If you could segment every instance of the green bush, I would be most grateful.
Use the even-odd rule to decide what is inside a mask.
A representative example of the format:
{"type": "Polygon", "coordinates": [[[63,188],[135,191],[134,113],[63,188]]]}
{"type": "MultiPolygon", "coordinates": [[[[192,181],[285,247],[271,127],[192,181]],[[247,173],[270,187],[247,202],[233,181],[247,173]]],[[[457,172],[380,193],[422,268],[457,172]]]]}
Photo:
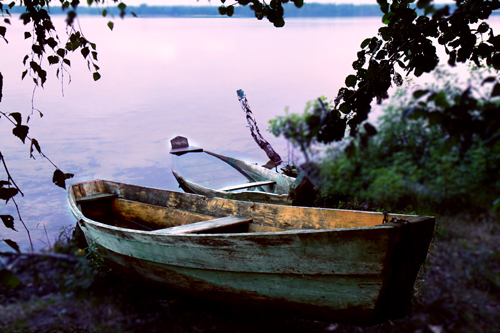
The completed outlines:
{"type": "MultiPolygon", "coordinates": [[[[488,145],[476,135],[471,146],[467,150],[462,149],[462,143],[448,139],[441,123],[434,123],[428,119],[407,117],[408,109],[419,103],[419,108],[423,107],[421,102],[410,93],[411,89],[398,91],[384,110],[384,115],[379,118],[378,133],[370,138],[362,131],[357,138],[350,138],[343,144],[329,149],[320,163],[321,176],[319,205],[339,206],[338,202],[364,202],[372,208],[415,211],[424,209],[438,213],[451,213],[466,209],[489,209],[500,195],[500,143],[488,145]]],[[[436,83],[430,87],[441,99],[440,104],[452,104],[457,98],[457,90],[452,77],[444,75],[447,79],[441,88],[436,83]]]]}

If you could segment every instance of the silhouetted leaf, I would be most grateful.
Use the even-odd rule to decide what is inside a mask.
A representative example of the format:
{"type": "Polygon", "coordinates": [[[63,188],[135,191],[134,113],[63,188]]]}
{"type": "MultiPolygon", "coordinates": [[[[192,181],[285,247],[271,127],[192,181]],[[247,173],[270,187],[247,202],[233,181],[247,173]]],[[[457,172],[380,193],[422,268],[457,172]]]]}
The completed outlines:
{"type": "Polygon", "coordinates": [[[357,78],[356,75],[350,75],[346,77],[345,82],[346,86],[349,87],[355,87],[357,82],[357,78]]]}
{"type": "Polygon", "coordinates": [[[6,29],[6,27],[2,26],[0,26],[0,35],[3,37],[5,37],[6,29]]]}
{"type": "Polygon", "coordinates": [[[34,148],[39,152],[37,153],[41,153],[41,149],[37,140],[35,139],[31,139],[30,152],[30,157],[34,159],[35,159],[33,155],[34,148]]]}
{"type": "Polygon", "coordinates": [[[389,24],[391,22],[391,18],[396,14],[393,12],[389,12],[385,14],[384,15],[382,18],[382,22],[385,24],[389,24]]]}
{"type": "Polygon", "coordinates": [[[12,289],[14,289],[18,287],[20,283],[20,279],[9,270],[7,269],[3,269],[1,270],[0,271],[0,284],[7,288],[12,289]]]}
{"type": "Polygon", "coordinates": [[[33,52],[38,55],[41,56],[42,54],[42,50],[40,46],[38,45],[32,45],[32,47],[31,47],[33,52]]]}
{"type": "Polygon", "coordinates": [[[85,47],[81,49],[81,52],[84,58],[85,58],[89,55],[90,51],[88,47],[85,47]]]}
{"type": "Polygon", "coordinates": [[[499,96],[500,94],[500,83],[496,83],[492,91],[491,96],[492,97],[499,96]]]}
{"type": "Polygon", "coordinates": [[[293,0],[294,3],[297,8],[301,8],[303,6],[304,2],[303,0],[293,0]]]}
{"type": "Polygon", "coordinates": [[[417,99],[426,94],[430,91],[428,90],[416,90],[413,94],[413,98],[417,99]]]}
{"type": "Polygon", "coordinates": [[[0,215],[0,217],[6,227],[11,229],[17,232],[17,231],[14,227],[14,218],[10,215],[0,215]]]}
{"type": "Polygon", "coordinates": [[[21,253],[21,252],[18,245],[17,244],[17,243],[9,239],[3,239],[3,241],[7,243],[10,247],[14,249],[16,252],[21,253]]]}
{"type": "Polygon", "coordinates": [[[29,131],[29,127],[25,125],[16,125],[18,126],[14,127],[12,131],[14,135],[20,138],[23,143],[24,143],[29,131]]]}
{"type": "Polygon", "coordinates": [[[348,104],[344,103],[342,103],[339,108],[340,111],[345,114],[349,114],[351,110],[348,104]]]}
{"type": "Polygon", "coordinates": [[[231,17],[234,13],[234,6],[231,5],[227,7],[226,12],[227,16],[231,17]]]}
{"type": "Polygon", "coordinates": [[[110,21],[107,23],[107,27],[108,26],[110,30],[113,30],[114,26],[114,23],[110,21]]]}
{"type": "Polygon", "coordinates": [[[62,170],[57,169],[54,171],[53,178],[53,183],[58,186],[63,188],[66,189],[66,187],[65,180],[68,179],[73,178],[75,174],[67,173],[66,174],[61,171],[62,170]]]}
{"type": "Polygon", "coordinates": [[[483,80],[481,85],[484,85],[485,83],[494,82],[496,81],[496,77],[494,76],[490,76],[488,77],[483,80]]]}
{"type": "Polygon", "coordinates": [[[60,57],[64,58],[64,57],[66,54],[66,50],[62,48],[59,48],[56,52],[60,57]]]}
{"type": "Polygon", "coordinates": [[[21,113],[17,112],[12,112],[14,113],[10,113],[9,116],[11,116],[16,121],[17,125],[20,125],[22,121],[22,117],[21,113]]]}
{"type": "Polygon", "coordinates": [[[101,76],[100,75],[98,72],[94,72],[93,74],[93,78],[95,82],[96,81],[99,80],[101,76]]]}
{"type": "Polygon", "coordinates": [[[7,186],[12,184],[8,181],[2,180],[0,180],[0,187],[2,187],[7,186]]]}
{"type": "Polygon", "coordinates": [[[285,22],[283,18],[281,17],[279,18],[277,18],[273,23],[274,26],[278,28],[283,27],[285,24],[285,22]]]}
{"type": "Polygon", "coordinates": [[[0,199],[5,200],[7,204],[7,202],[18,193],[18,190],[15,188],[6,188],[2,187],[1,189],[0,187],[0,199]]]}
{"type": "Polygon", "coordinates": [[[24,38],[27,39],[31,37],[32,36],[30,32],[24,32],[24,38]]]}
{"type": "Polygon", "coordinates": [[[59,62],[59,57],[56,55],[52,55],[54,56],[49,56],[47,57],[49,64],[49,65],[56,64],[59,62]]]}
{"type": "Polygon", "coordinates": [[[367,38],[361,43],[360,47],[363,49],[367,46],[368,46],[371,41],[371,38],[367,38]]]}
{"type": "Polygon", "coordinates": [[[483,22],[477,27],[477,31],[481,33],[486,33],[489,29],[489,25],[487,23],[483,22]]]}
{"type": "Polygon", "coordinates": [[[0,72],[0,102],[2,101],[3,93],[3,76],[0,72]]]}
{"type": "Polygon", "coordinates": [[[219,6],[218,9],[220,15],[225,15],[227,11],[226,7],[224,6],[219,6]]]}
{"type": "Polygon", "coordinates": [[[365,129],[367,134],[370,136],[374,136],[378,132],[374,126],[367,122],[363,124],[364,129],[365,129]]]}
{"type": "Polygon", "coordinates": [[[65,181],[66,179],[64,174],[61,170],[57,169],[54,172],[53,176],[53,180],[52,180],[54,184],[65,189],[66,189],[65,181]]]}

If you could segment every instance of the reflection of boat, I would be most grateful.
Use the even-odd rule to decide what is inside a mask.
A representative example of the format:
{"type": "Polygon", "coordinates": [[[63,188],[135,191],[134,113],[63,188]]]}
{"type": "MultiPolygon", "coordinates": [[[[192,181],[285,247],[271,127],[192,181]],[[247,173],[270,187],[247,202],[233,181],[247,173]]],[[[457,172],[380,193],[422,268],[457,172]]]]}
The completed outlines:
{"type": "Polygon", "coordinates": [[[361,325],[378,323],[389,319],[401,317],[408,313],[415,279],[420,266],[425,259],[434,228],[434,217],[393,215],[391,223],[381,224],[388,217],[381,213],[275,205],[214,198],[100,180],[70,185],[68,192],[69,205],[89,243],[97,248],[109,263],[136,273],[143,277],[197,297],[219,302],[249,306],[254,309],[274,311],[272,313],[331,320],[361,325]]]}
{"type": "Polygon", "coordinates": [[[237,159],[205,151],[208,154],[218,158],[226,163],[246,177],[251,182],[235,185],[227,186],[217,189],[208,188],[197,183],[190,181],[183,177],[176,171],[172,169],[173,174],[181,187],[185,192],[198,194],[210,197],[216,197],[240,200],[281,204],[292,204],[288,196],[290,189],[295,183],[296,179],[273,171],[255,164],[248,163],[237,159]],[[247,189],[256,189],[254,190],[245,190],[247,189]]]}

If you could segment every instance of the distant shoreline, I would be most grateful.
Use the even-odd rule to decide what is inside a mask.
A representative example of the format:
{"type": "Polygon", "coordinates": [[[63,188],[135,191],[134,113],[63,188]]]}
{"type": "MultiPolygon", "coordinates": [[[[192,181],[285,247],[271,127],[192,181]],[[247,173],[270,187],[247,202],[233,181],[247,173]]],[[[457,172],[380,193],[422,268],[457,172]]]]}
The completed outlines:
{"type": "MultiPolygon", "coordinates": [[[[301,8],[297,8],[292,4],[284,4],[285,18],[330,18],[353,17],[381,17],[383,13],[380,11],[380,7],[376,4],[372,5],[364,4],[360,5],[348,4],[329,4],[307,3],[301,8]]],[[[195,18],[203,17],[207,18],[214,17],[225,17],[220,15],[217,6],[155,6],[141,5],[139,6],[131,6],[126,8],[127,15],[133,13],[142,18],[162,17],[195,18]]],[[[119,10],[115,7],[104,8],[88,7],[82,5],[78,7],[77,14],[82,15],[101,16],[104,9],[106,9],[109,17],[119,15],[119,10]]],[[[254,12],[247,6],[235,6],[233,17],[239,18],[250,17],[255,18],[254,12]]],[[[65,15],[67,11],[63,11],[61,7],[50,7],[50,15],[65,15]]],[[[24,12],[24,7],[15,6],[11,11],[11,13],[19,14],[24,12]]],[[[500,11],[494,11],[491,15],[499,15],[500,11]]],[[[450,4],[452,10],[454,5],[450,4]]]]}

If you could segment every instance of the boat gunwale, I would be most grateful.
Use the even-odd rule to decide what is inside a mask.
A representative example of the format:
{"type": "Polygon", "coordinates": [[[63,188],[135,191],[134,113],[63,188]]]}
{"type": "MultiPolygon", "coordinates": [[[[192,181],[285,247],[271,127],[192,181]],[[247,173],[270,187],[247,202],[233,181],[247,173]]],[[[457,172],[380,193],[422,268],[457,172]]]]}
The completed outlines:
{"type": "MultiPolygon", "coordinates": [[[[261,194],[275,197],[280,198],[287,198],[289,194],[280,194],[262,191],[257,190],[253,191],[248,191],[248,190],[236,192],[228,191],[223,191],[219,189],[213,189],[199,184],[189,180],[184,177],[180,175],[180,173],[176,171],[172,168],[171,170],[175,178],[180,180],[188,185],[192,184],[205,190],[219,194],[229,196],[227,195],[250,194],[261,194]]],[[[216,198],[228,200],[235,200],[222,197],[217,197],[215,196],[212,198],[216,198]]],[[[192,194],[203,196],[203,195],[195,193],[189,193],[192,194]]],[[[255,186],[257,188],[261,186],[255,186]]],[[[262,202],[258,203],[266,204],[262,202]]],[[[251,202],[253,201],[248,201],[251,202]]],[[[310,208],[312,207],[307,207],[310,208]]]]}
{"type": "MultiPolygon", "coordinates": [[[[237,192],[227,191],[221,191],[217,189],[204,186],[195,182],[191,181],[180,175],[180,173],[174,170],[173,165],[171,168],[172,172],[179,183],[183,182],[195,193],[196,193],[191,187],[198,187],[207,193],[212,192],[219,195],[223,198],[227,198],[228,194],[233,194],[241,196],[248,195],[248,196],[257,195],[266,195],[285,202],[289,201],[288,204],[292,204],[288,198],[289,188],[296,185],[297,178],[278,173],[257,164],[253,164],[239,159],[219,154],[204,150],[203,153],[217,158],[237,171],[251,182],[256,182],[261,181],[264,179],[277,181],[273,186],[282,193],[275,193],[275,191],[267,191],[261,186],[257,186],[256,189],[260,188],[263,190],[251,191],[243,191],[237,192]],[[252,173],[258,174],[261,179],[257,179],[252,173]]],[[[250,201],[247,199],[243,199],[241,200],[250,201]]]]}
{"type": "MultiPolygon", "coordinates": [[[[124,232],[167,237],[173,236],[178,237],[199,237],[203,236],[207,237],[220,236],[230,237],[253,236],[266,236],[283,235],[290,236],[296,234],[330,233],[357,230],[382,229],[395,229],[400,227],[404,224],[398,223],[394,223],[387,225],[381,224],[370,226],[343,228],[321,229],[290,229],[281,231],[261,232],[227,233],[207,233],[185,234],[156,234],[152,232],[159,229],[149,231],[118,227],[113,226],[93,220],[85,216],[77,206],[76,199],[72,190],[75,185],[86,183],[95,183],[99,182],[121,184],[113,181],[101,180],[100,179],[87,182],[71,184],[68,189],[68,194],[69,202],[73,215],[78,216],[78,222],[83,219],[86,223],[90,223],[100,228],[124,232]]],[[[372,215],[374,214],[383,216],[383,213],[367,211],[314,207],[288,206],[288,208],[307,209],[332,210],[342,212],[359,213],[372,215]]],[[[401,216],[407,218],[416,218],[416,220],[408,222],[409,224],[436,218],[433,216],[409,215],[399,214],[390,214],[391,218],[401,216]]],[[[202,195],[187,193],[182,193],[183,195],[192,196],[196,196],[205,199],[239,201],[225,198],[208,198],[202,195]]],[[[161,189],[145,186],[140,186],[144,188],[172,192],[171,190],[161,189]]],[[[275,204],[271,204],[252,202],[255,204],[270,206],[275,206],[275,204]]],[[[123,197],[117,197],[123,199],[141,203],[148,204],[140,201],[127,199],[123,197]]]]}
{"type": "Polygon", "coordinates": [[[284,179],[290,182],[295,182],[297,178],[275,172],[270,169],[268,169],[257,164],[253,164],[236,158],[229,157],[209,151],[205,150],[204,153],[215,157],[219,159],[237,170],[248,178],[253,178],[248,174],[247,170],[242,169],[241,167],[232,163],[227,160],[231,159],[241,164],[250,169],[256,169],[260,172],[265,173],[269,173],[275,175],[280,178],[284,179]]]}

